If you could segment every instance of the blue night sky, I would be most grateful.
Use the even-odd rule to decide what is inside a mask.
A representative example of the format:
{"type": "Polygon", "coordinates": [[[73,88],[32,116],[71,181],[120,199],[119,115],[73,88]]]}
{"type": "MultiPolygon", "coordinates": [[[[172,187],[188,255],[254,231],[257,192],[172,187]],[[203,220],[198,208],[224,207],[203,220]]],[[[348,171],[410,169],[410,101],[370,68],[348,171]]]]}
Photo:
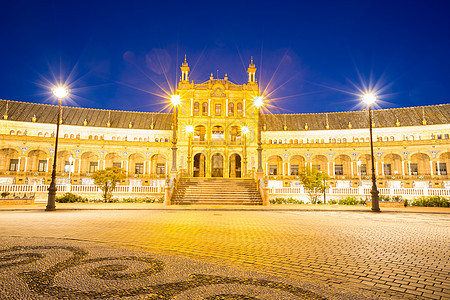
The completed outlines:
{"type": "Polygon", "coordinates": [[[49,91],[50,83],[67,79],[73,91],[67,105],[86,107],[159,112],[164,110],[164,100],[161,96],[173,86],[180,75],[179,67],[186,53],[191,70],[190,79],[197,83],[207,81],[211,73],[222,79],[227,72],[230,81],[238,84],[247,83],[246,71],[252,55],[258,69],[257,76],[261,88],[271,101],[273,112],[293,113],[356,110],[362,108],[357,93],[365,87],[374,87],[380,96],[379,108],[386,108],[449,103],[450,84],[450,19],[448,15],[450,3],[446,1],[286,1],[254,2],[210,1],[206,2],[190,1],[16,1],[2,2],[0,62],[0,98],[41,103],[56,103],[49,91]]]}

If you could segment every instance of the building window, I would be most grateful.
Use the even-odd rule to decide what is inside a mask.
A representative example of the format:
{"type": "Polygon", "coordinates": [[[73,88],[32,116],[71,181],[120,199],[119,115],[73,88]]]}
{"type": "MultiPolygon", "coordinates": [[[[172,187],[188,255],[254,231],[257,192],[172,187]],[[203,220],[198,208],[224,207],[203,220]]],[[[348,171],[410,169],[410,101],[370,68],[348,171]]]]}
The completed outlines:
{"type": "Polygon", "coordinates": [[[72,166],[70,166],[70,162],[69,161],[65,161],[64,170],[65,173],[73,172],[74,171],[74,167],[72,163],[72,166]]]}
{"type": "Polygon", "coordinates": [[[418,164],[416,163],[410,163],[410,174],[413,175],[418,175],[418,164]]]}
{"type": "Polygon", "coordinates": [[[9,171],[19,171],[19,160],[17,159],[10,159],[9,171]]]}
{"type": "MultiPolygon", "coordinates": [[[[440,175],[447,175],[447,170],[446,163],[439,163],[439,171],[440,175]]],[[[436,162],[436,174],[438,174],[438,165],[436,162]]]]}
{"type": "Polygon", "coordinates": [[[193,108],[194,114],[194,116],[198,116],[199,114],[199,102],[195,102],[194,105],[194,110],[193,108]]]}
{"type": "Polygon", "coordinates": [[[341,164],[336,164],[335,167],[335,175],[343,175],[343,165],[341,164]]]}
{"type": "Polygon", "coordinates": [[[221,114],[221,104],[216,104],[215,107],[215,114],[216,116],[220,116],[221,114]]]}
{"type": "Polygon", "coordinates": [[[135,174],[143,174],[144,172],[144,164],[142,163],[136,163],[135,166],[135,174]]]}
{"type": "Polygon", "coordinates": [[[290,168],[290,175],[299,175],[299,165],[291,165],[290,168]]]}
{"type": "Polygon", "coordinates": [[[242,103],[237,103],[237,113],[240,117],[243,113],[243,108],[242,103]]]}
{"type": "Polygon", "coordinates": [[[445,139],[449,139],[449,134],[445,134],[444,137],[445,139]]]}
{"type": "Polygon", "coordinates": [[[437,137],[437,139],[442,139],[442,135],[440,134],[438,134],[437,137]]]}
{"type": "Polygon", "coordinates": [[[164,175],[165,173],[165,164],[163,163],[157,163],[157,167],[156,172],[158,175],[164,175]]]}
{"type": "Polygon", "coordinates": [[[113,162],[113,167],[121,168],[122,165],[121,162],[113,162]]]}
{"type": "Polygon", "coordinates": [[[234,103],[229,103],[228,112],[228,113],[230,116],[234,116],[234,103]]]}
{"type": "Polygon", "coordinates": [[[89,173],[93,173],[97,171],[98,167],[98,162],[90,162],[89,169],[89,173]]]}
{"type": "Polygon", "coordinates": [[[38,165],[38,172],[46,172],[47,166],[47,161],[45,160],[39,160],[38,165]]]}
{"type": "Polygon", "coordinates": [[[360,169],[360,174],[363,175],[367,175],[367,168],[366,164],[361,164],[360,169]]]}
{"type": "Polygon", "coordinates": [[[384,164],[384,175],[390,175],[392,174],[391,169],[391,164],[384,164]]]}
{"type": "Polygon", "coordinates": [[[208,114],[208,103],[206,102],[205,101],[202,105],[202,114],[203,116],[207,116],[208,114]]]}
{"type": "Polygon", "coordinates": [[[269,175],[277,175],[277,165],[269,165],[269,175]]]}

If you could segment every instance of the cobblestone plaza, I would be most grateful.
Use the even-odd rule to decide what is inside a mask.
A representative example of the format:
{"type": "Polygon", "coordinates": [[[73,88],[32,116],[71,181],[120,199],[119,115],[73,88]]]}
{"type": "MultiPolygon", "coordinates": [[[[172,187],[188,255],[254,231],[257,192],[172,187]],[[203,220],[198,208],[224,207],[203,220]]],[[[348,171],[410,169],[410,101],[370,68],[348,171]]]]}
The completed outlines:
{"type": "Polygon", "coordinates": [[[285,299],[413,298],[450,299],[449,215],[444,208],[442,213],[384,212],[380,214],[366,212],[269,210],[171,209],[107,209],[106,204],[98,210],[59,210],[53,213],[45,213],[40,210],[13,210],[0,212],[1,241],[0,256],[0,298],[21,299],[87,298],[170,299],[285,299]]]}

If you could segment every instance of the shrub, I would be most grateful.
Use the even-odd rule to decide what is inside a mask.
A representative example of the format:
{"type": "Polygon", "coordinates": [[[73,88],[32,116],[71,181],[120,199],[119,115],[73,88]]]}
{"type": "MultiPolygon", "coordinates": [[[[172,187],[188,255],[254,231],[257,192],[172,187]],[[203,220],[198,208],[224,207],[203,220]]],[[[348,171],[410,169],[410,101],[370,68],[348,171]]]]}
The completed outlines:
{"type": "Polygon", "coordinates": [[[439,196],[421,196],[423,197],[416,198],[408,203],[409,205],[414,206],[436,207],[450,207],[450,198],[443,197],[439,196]]]}
{"type": "Polygon", "coordinates": [[[400,196],[391,196],[383,195],[379,195],[379,201],[396,202],[401,202],[405,200],[400,196]]]}
{"type": "MultiPolygon", "coordinates": [[[[366,204],[365,200],[358,200],[356,197],[350,196],[347,197],[342,199],[341,198],[338,202],[339,205],[364,205],[366,204]]],[[[337,203],[335,202],[337,201],[332,200],[335,203],[329,203],[332,204],[337,203]]]]}
{"type": "Polygon", "coordinates": [[[279,198],[271,199],[270,202],[272,204],[304,204],[304,201],[302,200],[298,200],[291,197],[287,198],[279,198]]]}
{"type": "Polygon", "coordinates": [[[72,193],[69,192],[60,197],[56,197],[56,202],[61,203],[67,203],[84,202],[88,202],[88,199],[72,193]]]}
{"type": "Polygon", "coordinates": [[[164,197],[154,198],[133,198],[129,197],[131,198],[124,198],[122,201],[122,202],[127,203],[163,203],[164,199],[164,197]]]}
{"type": "Polygon", "coordinates": [[[1,197],[4,198],[5,198],[9,195],[11,194],[7,191],[5,191],[1,193],[1,197]]]}

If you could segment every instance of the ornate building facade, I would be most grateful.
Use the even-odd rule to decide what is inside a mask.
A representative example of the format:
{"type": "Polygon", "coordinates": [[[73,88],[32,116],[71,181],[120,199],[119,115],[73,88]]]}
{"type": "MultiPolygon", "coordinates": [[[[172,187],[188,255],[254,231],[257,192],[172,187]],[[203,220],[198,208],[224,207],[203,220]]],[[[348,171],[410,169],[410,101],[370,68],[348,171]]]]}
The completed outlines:
{"type": "MultiPolygon", "coordinates": [[[[181,76],[176,92],[181,101],[175,114],[104,110],[63,106],[57,160],[57,180],[59,184],[92,185],[90,175],[97,170],[117,165],[127,170],[128,178],[121,184],[135,186],[161,186],[171,170],[185,170],[185,176],[238,178],[254,176],[258,164],[257,145],[258,127],[261,132],[263,170],[272,187],[299,186],[298,175],[305,167],[315,168],[329,175],[333,187],[354,187],[370,185],[371,163],[367,110],[359,111],[307,114],[277,114],[259,113],[253,102],[259,94],[255,65],[251,62],[248,70],[248,82],[240,85],[229,81],[227,76],[221,79],[211,77],[203,83],[189,82],[189,67],[186,60],[181,67],[181,76]],[[176,157],[176,165],[172,166],[172,157],[176,157]]],[[[450,104],[430,106],[373,110],[374,132],[375,170],[380,187],[450,188],[448,173],[450,168],[450,104]]],[[[0,112],[4,115],[0,121],[0,185],[13,185],[50,184],[58,106],[0,100],[0,112]]]]}

